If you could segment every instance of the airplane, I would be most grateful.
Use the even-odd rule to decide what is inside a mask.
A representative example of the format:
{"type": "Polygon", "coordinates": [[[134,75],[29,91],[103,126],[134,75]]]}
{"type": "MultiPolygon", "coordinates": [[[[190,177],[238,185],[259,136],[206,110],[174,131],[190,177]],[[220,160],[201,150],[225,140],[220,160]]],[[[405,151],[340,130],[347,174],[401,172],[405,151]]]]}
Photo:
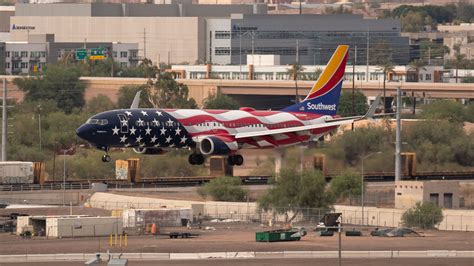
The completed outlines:
{"type": "Polygon", "coordinates": [[[353,123],[354,121],[373,117],[380,100],[380,94],[364,116],[340,117],[336,116],[344,76],[349,47],[348,45],[339,45],[330,59],[325,69],[317,80],[304,100],[296,103],[279,111],[258,110],[248,107],[244,107],[237,110],[168,109],[138,108],[140,96],[140,91],[135,96],[130,109],[111,110],[94,115],[76,130],[77,135],[105,152],[102,158],[102,162],[110,162],[111,158],[107,152],[112,148],[132,148],[136,153],[145,154],[162,154],[172,149],[188,149],[192,151],[188,159],[189,163],[193,165],[203,165],[206,156],[221,155],[227,156],[227,164],[241,166],[245,160],[239,153],[240,149],[250,148],[261,149],[266,148],[285,147],[316,140],[332,131],[341,125],[353,123]]]}

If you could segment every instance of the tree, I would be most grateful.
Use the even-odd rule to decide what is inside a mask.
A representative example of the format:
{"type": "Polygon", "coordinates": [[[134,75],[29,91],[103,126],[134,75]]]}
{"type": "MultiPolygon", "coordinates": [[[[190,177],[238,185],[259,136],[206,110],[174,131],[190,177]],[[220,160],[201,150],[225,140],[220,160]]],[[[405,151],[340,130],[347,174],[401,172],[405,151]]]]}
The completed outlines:
{"type": "Polygon", "coordinates": [[[346,172],[340,174],[336,176],[331,180],[330,187],[332,192],[336,198],[341,199],[347,199],[347,198],[351,199],[352,197],[361,195],[361,189],[362,183],[361,176],[354,173],[346,172]]]}
{"type": "Polygon", "coordinates": [[[205,99],[203,106],[206,109],[219,109],[228,110],[237,109],[241,106],[234,99],[220,92],[215,93],[211,94],[205,99]]]}
{"type": "Polygon", "coordinates": [[[383,106],[384,113],[387,113],[387,108],[386,110],[387,105],[386,96],[386,85],[387,75],[393,71],[394,70],[394,66],[392,62],[391,61],[387,59],[388,60],[384,60],[381,64],[378,65],[379,71],[380,69],[383,73],[383,98],[384,108],[383,106]]]}
{"type": "Polygon", "coordinates": [[[464,122],[466,120],[465,115],[465,107],[460,103],[455,101],[445,100],[437,100],[427,105],[423,106],[423,111],[420,117],[427,119],[434,119],[447,120],[451,122],[460,123],[464,122]]]}
{"type": "Polygon", "coordinates": [[[199,195],[204,196],[210,195],[214,200],[221,201],[245,201],[248,196],[248,191],[242,188],[242,180],[238,177],[219,177],[214,179],[207,183],[198,190],[199,195]]]}
{"type": "Polygon", "coordinates": [[[42,101],[53,100],[59,108],[67,113],[71,113],[74,108],[82,108],[85,103],[84,95],[85,91],[85,85],[79,80],[80,76],[80,71],[74,67],[65,67],[57,65],[48,65],[42,76],[19,78],[14,79],[14,84],[18,86],[21,90],[25,92],[25,101],[42,101]]]}
{"type": "Polygon", "coordinates": [[[149,102],[148,90],[147,85],[125,85],[127,86],[122,86],[119,90],[117,94],[117,107],[123,109],[130,108],[131,105],[135,96],[138,91],[141,91],[140,99],[140,103],[139,106],[143,108],[150,108],[154,106],[149,102]]]}
{"type": "Polygon", "coordinates": [[[410,11],[404,15],[403,14],[400,18],[402,26],[402,31],[405,32],[420,32],[424,30],[425,23],[425,19],[421,13],[418,13],[410,11]]]}
{"type": "Polygon", "coordinates": [[[283,169],[274,186],[265,193],[258,201],[260,209],[271,210],[278,213],[285,213],[292,212],[293,216],[290,218],[289,223],[300,213],[302,208],[322,208],[327,209],[334,203],[334,199],[330,191],[326,189],[326,184],[325,179],[322,173],[318,171],[305,171],[300,173],[292,169],[283,169]]]}
{"type": "Polygon", "coordinates": [[[444,120],[430,120],[419,122],[414,126],[404,128],[402,138],[408,142],[408,148],[416,152],[418,161],[433,167],[433,168],[429,170],[436,171],[438,166],[443,163],[455,161],[455,152],[453,144],[454,141],[465,136],[461,123],[455,123],[444,120]]]}
{"type": "Polygon", "coordinates": [[[412,61],[408,67],[409,70],[414,70],[416,74],[415,82],[419,82],[419,74],[420,70],[426,70],[425,65],[426,67],[426,63],[424,60],[420,59],[416,59],[412,61]]]}
{"type": "Polygon", "coordinates": [[[458,83],[458,70],[461,69],[465,68],[466,64],[465,55],[460,53],[460,44],[456,44],[453,46],[453,50],[455,50],[455,55],[453,63],[455,67],[455,83],[458,83]]]}
{"type": "Polygon", "coordinates": [[[295,90],[296,96],[295,94],[296,103],[300,102],[299,97],[297,81],[302,74],[305,69],[304,68],[302,65],[296,63],[291,65],[291,68],[287,69],[288,77],[294,81],[295,81],[295,90]]]}
{"type": "Polygon", "coordinates": [[[408,210],[403,214],[401,219],[404,225],[410,227],[419,227],[425,229],[433,229],[437,225],[442,222],[443,218],[442,209],[436,205],[432,203],[417,203],[415,206],[408,210]]]}
{"type": "Polygon", "coordinates": [[[86,112],[91,113],[89,114],[94,114],[102,112],[109,110],[115,109],[115,106],[113,102],[106,96],[102,94],[100,94],[90,100],[86,105],[86,112]]]}
{"type": "Polygon", "coordinates": [[[347,91],[343,91],[340,97],[339,105],[338,110],[338,114],[343,117],[349,116],[362,115],[366,113],[368,109],[367,98],[361,91],[355,91],[354,96],[354,109],[355,113],[353,112],[352,103],[352,99],[353,97],[352,92],[347,91]]]}
{"type": "Polygon", "coordinates": [[[358,128],[354,131],[347,131],[342,135],[337,137],[329,152],[330,155],[338,159],[342,159],[350,165],[356,165],[362,155],[378,151],[389,150],[386,146],[390,142],[392,131],[386,131],[380,127],[368,127],[364,127],[358,128]]]}
{"type": "Polygon", "coordinates": [[[189,98],[189,90],[187,86],[181,83],[176,82],[172,75],[168,73],[164,73],[155,81],[150,81],[149,84],[148,97],[154,108],[197,108],[197,104],[193,98],[189,98]]]}

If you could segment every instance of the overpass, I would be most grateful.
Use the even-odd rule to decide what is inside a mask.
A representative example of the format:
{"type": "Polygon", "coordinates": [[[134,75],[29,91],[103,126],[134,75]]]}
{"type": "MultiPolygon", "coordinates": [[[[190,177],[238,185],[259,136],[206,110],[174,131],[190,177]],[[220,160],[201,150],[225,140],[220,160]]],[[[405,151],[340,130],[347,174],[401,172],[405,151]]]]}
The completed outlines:
{"type": "MultiPolygon", "coordinates": [[[[278,81],[252,80],[234,80],[212,79],[178,79],[178,81],[188,85],[190,92],[188,94],[200,104],[211,92],[221,91],[222,93],[231,95],[245,102],[249,101],[259,103],[264,99],[278,102],[280,99],[285,104],[293,98],[295,94],[295,82],[283,80],[278,81]]],[[[402,90],[406,92],[410,97],[413,93],[416,98],[427,98],[434,99],[438,98],[459,99],[474,99],[474,84],[464,83],[444,83],[386,82],[386,93],[388,98],[395,95],[397,86],[401,86],[402,90]]],[[[106,95],[113,101],[117,101],[117,93],[122,86],[129,85],[138,85],[145,84],[148,79],[140,78],[121,78],[99,77],[83,77],[81,78],[87,86],[86,91],[86,101],[100,94],[106,95]]],[[[367,96],[375,96],[383,91],[381,82],[355,82],[355,89],[361,91],[367,96]]],[[[10,97],[22,100],[23,94],[12,82],[17,76],[0,76],[0,79],[6,78],[10,97]]],[[[307,94],[314,81],[298,81],[299,94],[303,96],[307,94]]],[[[343,88],[345,90],[352,90],[352,83],[345,81],[343,88]]]]}

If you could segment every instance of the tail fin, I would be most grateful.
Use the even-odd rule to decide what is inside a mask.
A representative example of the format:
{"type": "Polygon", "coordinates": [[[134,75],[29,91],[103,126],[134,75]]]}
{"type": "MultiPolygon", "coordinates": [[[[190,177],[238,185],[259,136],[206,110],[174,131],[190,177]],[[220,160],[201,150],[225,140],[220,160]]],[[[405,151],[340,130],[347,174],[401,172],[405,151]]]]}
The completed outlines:
{"type": "Polygon", "coordinates": [[[339,45],[329,61],[326,67],[306,97],[302,102],[289,106],[282,110],[288,112],[306,112],[327,115],[335,115],[337,112],[342,85],[346,64],[349,47],[348,45],[339,45]]]}

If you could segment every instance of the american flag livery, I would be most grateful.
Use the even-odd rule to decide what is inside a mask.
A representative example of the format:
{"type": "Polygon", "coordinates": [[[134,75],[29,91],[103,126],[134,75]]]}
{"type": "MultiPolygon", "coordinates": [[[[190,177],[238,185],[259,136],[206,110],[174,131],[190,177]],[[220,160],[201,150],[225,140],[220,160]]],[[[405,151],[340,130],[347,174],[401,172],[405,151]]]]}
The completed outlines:
{"type": "MultiPolygon", "coordinates": [[[[130,109],[114,110],[101,113],[92,117],[83,125],[77,129],[77,134],[106,152],[112,147],[129,147],[140,153],[153,154],[159,154],[173,148],[183,148],[193,150],[188,160],[192,164],[202,164],[206,155],[227,155],[231,165],[239,165],[243,164],[243,158],[238,154],[238,150],[245,148],[265,148],[284,147],[317,139],[343,124],[351,123],[357,119],[366,118],[361,116],[344,118],[336,118],[336,114],[342,85],[343,76],[347,58],[348,46],[342,44],[336,50],[320,77],[304,100],[280,111],[260,111],[246,107],[239,110],[201,110],[179,109],[138,109],[138,103],[139,95],[137,95],[130,109]]],[[[105,153],[103,161],[110,161],[110,157],[105,153]]],[[[376,110],[371,107],[368,114],[376,110]]]]}

